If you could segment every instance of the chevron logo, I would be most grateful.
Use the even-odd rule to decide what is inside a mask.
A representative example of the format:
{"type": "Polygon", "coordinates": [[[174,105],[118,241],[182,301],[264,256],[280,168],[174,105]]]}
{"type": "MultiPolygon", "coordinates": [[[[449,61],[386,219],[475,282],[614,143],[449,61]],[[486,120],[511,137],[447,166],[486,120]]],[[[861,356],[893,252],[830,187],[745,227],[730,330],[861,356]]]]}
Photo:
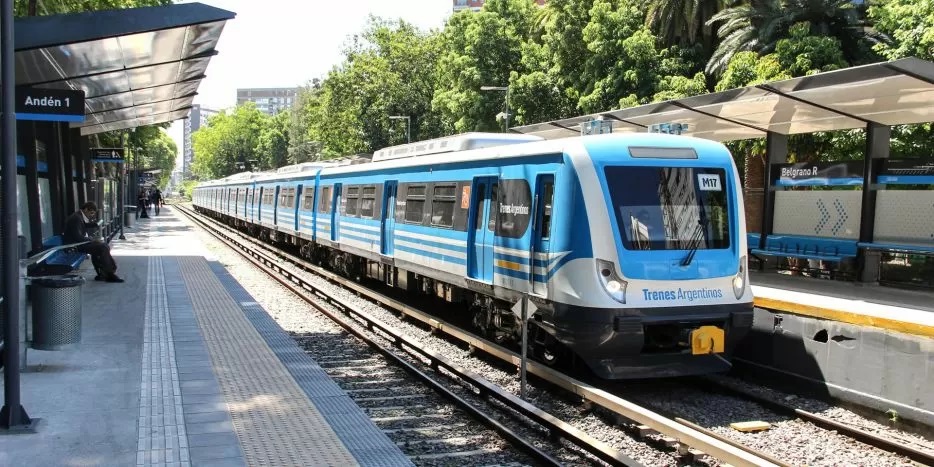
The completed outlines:
{"type": "Polygon", "coordinates": [[[838,199],[835,199],[833,203],[839,217],[837,221],[832,228],[832,232],[835,237],[844,226],[848,217],[842,202],[838,199]]]}
{"type": "Polygon", "coordinates": [[[822,230],[828,223],[830,219],[830,213],[823,201],[819,199],[817,201],[817,206],[820,213],[820,217],[814,229],[816,235],[819,235],[822,230]]]}

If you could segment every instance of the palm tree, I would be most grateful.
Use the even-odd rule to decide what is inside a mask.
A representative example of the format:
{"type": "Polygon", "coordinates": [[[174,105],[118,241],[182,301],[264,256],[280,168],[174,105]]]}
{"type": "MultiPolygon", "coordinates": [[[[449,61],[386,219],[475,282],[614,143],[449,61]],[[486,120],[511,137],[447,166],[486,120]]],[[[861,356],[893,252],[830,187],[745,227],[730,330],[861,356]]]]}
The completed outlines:
{"type": "Polygon", "coordinates": [[[715,33],[712,24],[707,21],[725,8],[726,4],[725,0],[658,0],[648,2],[648,9],[646,17],[646,24],[654,29],[667,45],[688,45],[696,43],[698,37],[702,38],[705,51],[709,50],[713,45],[715,33]]]}
{"type": "Polygon", "coordinates": [[[878,43],[886,38],[867,27],[863,14],[853,5],[851,0],[751,0],[724,10],[711,17],[707,25],[722,22],[717,32],[721,41],[707,65],[707,73],[718,74],[724,70],[734,54],[741,51],[754,51],[762,55],[773,51],[778,41],[788,36],[790,27],[797,23],[807,23],[810,27],[810,34],[816,36],[830,36],[839,39],[842,45],[845,58],[851,63],[857,63],[866,58],[868,44],[878,43]]]}

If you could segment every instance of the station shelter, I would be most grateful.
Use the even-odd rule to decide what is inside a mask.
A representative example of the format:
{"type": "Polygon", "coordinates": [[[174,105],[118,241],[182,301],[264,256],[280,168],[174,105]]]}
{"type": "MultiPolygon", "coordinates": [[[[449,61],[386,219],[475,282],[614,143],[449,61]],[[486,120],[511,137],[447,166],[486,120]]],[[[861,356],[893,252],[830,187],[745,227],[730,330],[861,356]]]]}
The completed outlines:
{"type": "Polygon", "coordinates": [[[749,170],[744,191],[750,259],[788,269],[828,270],[859,281],[934,287],[934,154],[925,159],[905,159],[890,155],[892,126],[934,122],[934,63],[916,58],[906,58],[668,101],[510,128],[514,132],[554,139],[593,132],[670,132],[724,142],[764,137],[766,149],[763,190],[754,188],[755,171],[749,170]],[[788,135],[850,129],[865,129],[865,152],[853,162],[788,163],[788,135]]]}
{"type": "Polygon", "coordinates": [[[17,18],[14,23],[15,72],[17,92],[17,122],[16,127],[18,219],[17,232],[25,241],[25,251],[41,251],[44,239],[62,233],[65,218],[86,201],[95,201],[99,207],[102,234],[109,238],[120,230],[124,203],[135,204],[138,171],[132,164],[132,149],[101,144],[99,134],[114,132],[121,136],[110,140],[126,141],[126,133],[139,126],[165,123],[186,118],[211,60],[218,52],[216,47],[226,21],[234,18],[234,13],[198,3],[185,3],[165,6],[17,18]],[[20,103],[26,96],[50,109],[22,110],[20,103]],[[60,103],[70,98],[71,109],[56,109],[51,104],[56,98],[60,103]]]}
{"type": "Polygon", "coordinates": [[[211,60],[218,52],[216,46],[227,21],[235,18],[235,13],[197,3],[70,14],[13,18],[12,5],[6,2],[0,16],[3,37],[2,68],[3,139],[0,178],[16,173],[16,183],[3,179],[0,202],[4,210],[0,224],[0,263],[4,272],[0,287],[0,327],[3,331],[4,404],[0,414],[0,428],[16,431],[29,430],[31,422],[20,403],[18,371],[25,363],[26,283],[21,258],[40,256],[62,242],[65,219],[87,201],[97,202],[100,234],[108,240],[124,229],[124,208],[140,171],[127,169],[127,149],[113,141],[127,142],[128,132],[141,126],[165,123],[186,118],[211,60]],[[102,147],[100,134],[110,133],[109,145],[102,147]]]}

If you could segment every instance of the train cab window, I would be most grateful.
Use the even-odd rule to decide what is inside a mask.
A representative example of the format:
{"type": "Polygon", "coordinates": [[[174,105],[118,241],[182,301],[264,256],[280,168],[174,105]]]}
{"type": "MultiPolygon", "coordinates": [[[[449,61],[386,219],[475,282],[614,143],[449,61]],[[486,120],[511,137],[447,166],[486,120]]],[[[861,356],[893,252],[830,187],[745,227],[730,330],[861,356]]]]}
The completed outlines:
{"type": "Polygon", "coordinates": [[[360,187],[356,186],[348,187],[346,191],[344,209],[344,215],[354,217],[358,217],[358,210],[360,191],[360,187]]]}
{"type": "Polygon", "coordinates": [[[541,238],[545,239],[550,238],[553,199],[554,191],[554,181],[547,181],[543,187],[543,198],[541,201],[543,205],[542,210],[542,221],[541,238]]]}
{"type": "Polygon", "coordinates": [[[410,223],[421,224],[423,220],[424,208],[426,197],[426,185],[417,185],[415,186],[408,186],[406,195],[405,216],[405,222],[410,223]]]}
{"type": "Polygon", "coordinates": [[[366,186],[362,188],[362,193],[360,203],[360,218],[373,218],[373,211],[374,213],[376,186],[366,186]]]}
{"type": "Polygon", "coordinates": [[[329,213],[331,208],[331,187],[322,187],[320,199],[318,205],[318,212],[323,213],[329,213]]]}
{"type": "Polygon", "coordinates": [[[453,227],[453,217],[456,195],[456,184],[451,183],[449,184],[443,184],[435,185],[433,189],[432,208],[431,225],[445,227],[453,227]]]}
{"type": "Polygon", "coordinates": [[[312,210],[313,204],[313,193],[310,191],[308,191],[303,194],[301,210],[308,211],[312,210]]]}

